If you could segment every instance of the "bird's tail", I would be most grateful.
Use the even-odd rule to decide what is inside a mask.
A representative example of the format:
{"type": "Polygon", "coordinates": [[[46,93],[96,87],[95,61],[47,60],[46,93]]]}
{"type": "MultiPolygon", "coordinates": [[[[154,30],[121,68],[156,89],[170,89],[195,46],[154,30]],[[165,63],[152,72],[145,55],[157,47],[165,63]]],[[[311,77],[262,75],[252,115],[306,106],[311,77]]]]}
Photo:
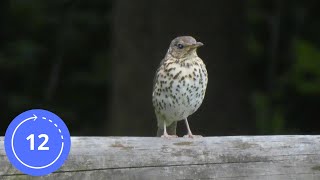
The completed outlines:
{"type": "MultiPolygon", "coordinates": [[[[176,133],[177,121],[174,121],[171,125],[166,128],[167,129],[167,133],[170,135],[176,135],[176,133]]],[[[158,127],[157,133],[157,137],[158,137],[162,136],[164,131],[163,126],[162,128],[158,127]]]]}

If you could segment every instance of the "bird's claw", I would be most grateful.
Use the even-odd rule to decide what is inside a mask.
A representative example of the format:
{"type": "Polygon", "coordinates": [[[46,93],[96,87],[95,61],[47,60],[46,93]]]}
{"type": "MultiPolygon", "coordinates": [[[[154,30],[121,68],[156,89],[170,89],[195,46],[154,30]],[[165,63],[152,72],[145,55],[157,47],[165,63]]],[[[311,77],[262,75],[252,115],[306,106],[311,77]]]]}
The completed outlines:
{"type": "Polygon", "coordinates": [[[188,134],[183,136],[185,138],[200,138],[204,136],[198,135],[188,134]]]}
{"type": "Polygon", "coordinates": [[[173,138],[178,138],[178,136],[176,135],[171,135],[165,134],[160,137],[162,138],[170,139],[173,138]]]}

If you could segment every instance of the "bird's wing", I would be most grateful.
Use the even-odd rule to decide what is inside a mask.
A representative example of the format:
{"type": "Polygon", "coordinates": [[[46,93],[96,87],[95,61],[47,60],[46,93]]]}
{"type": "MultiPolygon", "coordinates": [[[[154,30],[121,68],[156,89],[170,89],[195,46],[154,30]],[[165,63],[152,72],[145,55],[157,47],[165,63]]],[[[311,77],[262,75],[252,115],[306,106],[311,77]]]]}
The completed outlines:
{"type": "Polygon", "coordinates": [[[161,61],[159,66],[155,74],[153,81],[153,91],[154,91],[157,79],[158,75],[158,73],[160,70],[166,59],[164,58],[163,57],[162,61],[161,61]]]}

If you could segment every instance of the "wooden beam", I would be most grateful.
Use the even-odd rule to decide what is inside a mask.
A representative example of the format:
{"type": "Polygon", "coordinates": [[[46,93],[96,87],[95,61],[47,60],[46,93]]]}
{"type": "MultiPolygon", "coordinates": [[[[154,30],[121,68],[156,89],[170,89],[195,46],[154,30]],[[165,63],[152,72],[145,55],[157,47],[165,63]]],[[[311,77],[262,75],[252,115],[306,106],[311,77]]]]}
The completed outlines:
{"type": "MultiPolygon", "coordinates": [[[[39,177],[35,179],[54,179],[64,180],[74,179],[78,180],[85,179],[101,180],[108,179],[134,179],[138,180],[147,179],[228,179],[232,180],[247,179],[251,180],[262,179],[270,179],[274,180],[281,179],[294,179],[313,180],[320,179],[320,136],[245,136],[223,137],[208,137],[193,139],[184,138],[170,139],[165,139],[153,137],[72,137],[72,145],[70,154],[65,164],[57,171],[45,177],[39,177]]],[[[17,170],[9,163],[4,151],[3,142],[3,137],[0,137],[0,179],[33,179],[35,178],[23,174],[17,170]]]]}

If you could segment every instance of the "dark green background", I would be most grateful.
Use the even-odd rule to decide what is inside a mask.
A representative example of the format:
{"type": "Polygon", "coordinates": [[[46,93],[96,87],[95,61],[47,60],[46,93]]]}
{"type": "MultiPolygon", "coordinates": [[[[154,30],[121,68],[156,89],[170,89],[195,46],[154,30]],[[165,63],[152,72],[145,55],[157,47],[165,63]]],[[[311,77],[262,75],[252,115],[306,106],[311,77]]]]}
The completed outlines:
{"type": "MultiPolygon", "coordinates": [[[[199,110],[189,118],[191,127],[195,134],[211,135],[292,134],[320,134],[319,108],[320,104],[320,39],[319,2],[314,0],[307,1],[297,0],[233,0],[198,1],[186,0],[182,1],[118,0],[66,0],[54,1],[32,0],[0,0],[0,108],[0,135],[4,135],[6,128],[14,117],[25,110],[37,108],[47,109],[57,114],[66,122],[72,135],[91,135],[154,136],[156,132],[156,122],[151,101],[153,76],[172,39],[181,35],[191,35],[205,44],[198,53],[207,65],[209,76],[209,83],[205,100],[199,110]]],[[[179,122],[179,136],[185,132],[185,125],[179,122]]]]}

